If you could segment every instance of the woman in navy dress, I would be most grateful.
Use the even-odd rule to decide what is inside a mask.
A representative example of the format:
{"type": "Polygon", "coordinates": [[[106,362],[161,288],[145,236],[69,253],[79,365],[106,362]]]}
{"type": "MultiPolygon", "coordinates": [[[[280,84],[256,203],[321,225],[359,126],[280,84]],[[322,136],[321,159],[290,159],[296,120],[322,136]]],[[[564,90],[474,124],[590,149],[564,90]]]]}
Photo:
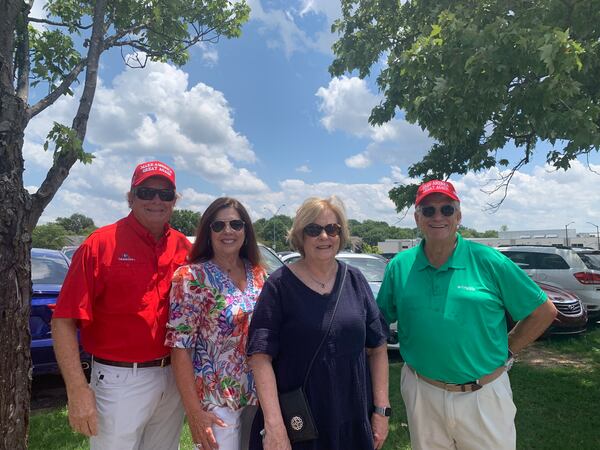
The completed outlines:
{"type": "Polygon", "coordinates": [[[292,265],[282,267],[267,280],[259,297],[250,326],[248,346],[249,363],[254,375],[260,408],[253,425],[250,442],[250,450],[369,450],[381,448],[387,436],[389,419],[388,368],[386,338],[387,326],[378,309],[367,281],[358,269],[348,266],[344,278],[345,264],[336,260],[335,256],[348,240],[348,226],[343,206],[337,198],[326,199],[310,198],[299,208],[290,232],[290,243],[302,254],[302,258],[292,265]],[[306,387],[306,394],[318,432],[318,439],[292,444],[288,439],[279,404],[278,392],[288,392],[302,386],[307,369],[315,351],[327,331],[331,314],[339,292],[339,302],[330,331],[313,365],[306,387]]]}

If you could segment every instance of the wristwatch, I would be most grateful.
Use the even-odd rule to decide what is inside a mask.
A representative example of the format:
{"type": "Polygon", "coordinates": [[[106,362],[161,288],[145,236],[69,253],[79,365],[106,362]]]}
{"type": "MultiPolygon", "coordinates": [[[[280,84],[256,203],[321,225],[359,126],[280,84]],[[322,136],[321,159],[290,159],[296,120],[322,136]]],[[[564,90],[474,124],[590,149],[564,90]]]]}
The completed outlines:
{"type": "Polygon", "coordinates": [[[388,406],[389,407],[384,407],[376,406],[375,405],[374,410],[375,413],[385,417],[390,417],[392,414],[392,408],[388,406]]]}

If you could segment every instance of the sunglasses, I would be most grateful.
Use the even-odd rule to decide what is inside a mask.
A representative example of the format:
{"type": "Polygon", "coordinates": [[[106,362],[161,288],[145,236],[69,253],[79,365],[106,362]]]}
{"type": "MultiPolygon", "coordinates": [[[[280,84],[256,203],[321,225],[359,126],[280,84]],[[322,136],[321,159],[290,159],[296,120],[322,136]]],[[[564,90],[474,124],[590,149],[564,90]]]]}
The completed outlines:
{"type": "MultiPolygon", "coordinates": [[[[456,209],[453,205],[444,205],[439,208],[442,215],[446,217],[450,217],[455,213],[456,209]]],[[[419,208],[424,217],[430,218],[435,215],[437,209],[433,206],[426,206],[419,208]]]]}
{"type": "Polygon", "coordinates": [[[244,220],[238,219],[233,219],[235,220],[227,221],[217,220],[212,222],[210,225],[211,230],[216,233],[222,232],[225,228],[228,223],[230,228],[235,231],[240,231],[244,228],[245,224],[244,220]]]}
{"type": "Polygon", "coordinates": [[[172,189],[159,189],[144,187],[140,187],[135,189],[135,194],[138,199],[145,200],[152,200],[157,194],[160,200],[168,202],[175,200],[175,191],[172,189]]]}
{"type": "Polygon", "coordinates": [[[341,226],[336,223],[331,223],[324,226],[319,225],[315,223],[311,223],[306,225],[303,230],[306,235],[311,237],[315,237],[319,236],[324,229],[328,236],[333,237],[338,236],[341,231],[341,226]]]}

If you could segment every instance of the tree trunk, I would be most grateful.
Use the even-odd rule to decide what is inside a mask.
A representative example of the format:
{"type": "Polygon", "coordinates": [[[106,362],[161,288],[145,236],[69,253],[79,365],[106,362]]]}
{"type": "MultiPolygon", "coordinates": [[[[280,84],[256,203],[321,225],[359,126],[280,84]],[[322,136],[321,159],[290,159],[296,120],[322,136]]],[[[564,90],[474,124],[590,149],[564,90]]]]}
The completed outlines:
{"type": "Polygon", "coordinates": [[[31,374],[29,319],[31,290],[30,269],[30,255],[32,222],[31,217],[31,198],[23,187],[23,172],[24,168],[22,155],[23,135],[27,120],[24,100],[16,95],[13,84],[14,77],[13,54],[15,33],[18,14],[24,14],[29,8],[25,2],[13,0],[0,0],[0,98],[0,450],[26,449],[29,417],[31,374]]]}
{"type": "Polygon", "coordinates": [[[0,98],[0,450],[27,449],[31,379],[30,341],[29,323],[31,288],[30,271],[31,223],[30,217],[31,201],[29,194],[23,189],[23,161],[22,157],[23,133],[26,122],[24,105],[21,99],[4,91],[0,98]]]}

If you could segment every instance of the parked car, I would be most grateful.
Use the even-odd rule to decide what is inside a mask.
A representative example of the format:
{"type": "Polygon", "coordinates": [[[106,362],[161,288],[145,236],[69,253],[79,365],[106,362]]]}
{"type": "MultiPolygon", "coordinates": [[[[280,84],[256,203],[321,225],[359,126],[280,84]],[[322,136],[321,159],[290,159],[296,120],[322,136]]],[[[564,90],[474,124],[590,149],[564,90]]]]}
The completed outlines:
{"type": "Polygon", "coordinates": [[[267,272],[270,276],[274,271],[285,264],[282,261],[275,251],[271,249],[271,248],[259,243],[258,245],[261,256],[267,272]]]}
{"type": "Polygon", "coordinates": [[[370,286],[374,296],[376,298],[380,288],[387,263],[383,259],[376,255],[370,254],[358,253],[340,252],[336,257],[337,259],[357,268],[362,272],[370,286]]]}
{"type": "MultiPolygon", "coordinates": [[[[31,335],[31,355],[33,367],[33,374],[36,375],[59,372],[52,344],[51,321],[57,298],[69,267],[70,261],[62,252],[55,250],[33,248],[31,252],[31,275],[33,287],[32,291],[31,308],[29,323],[31,335]]],[[[82,363],[85,369],[89,368],[90,356],[81,350],[82,363]]]]}
{"type": "Polygon", "coordinates": [[[301,254],[298,252],[291,252],[287,254],[282,256],[281,259],[285,264],[289,264],[298,260],[301,258],[301,254]]]}
{"type": "Polygon", "coordinates": [[[62,246],[61,252],[66,255],[69,259],[70,260],[72,259],[73,255],[79,246],[64,246],[63,248],[62,246]]]}
{"type": "Polygon", "coordinates": [[[543,335],[572,334],[579,334],[585,332],[587,328],[588,317],[587,308],[579,297],[573,293],[552,284],[541,282],[536,282],[547,295],[549,300],[552,301],[558,312],[557,317],[543,335]]]}
{"type": "Polygon", "coordinates": [[[600,251],[591,249],[568,247],[557,247],[537,245],[518,245],[514,246],[502,246],[497,249],[503,253],[525,270],[534,281],[554,284],[573,293],[586,305],[590,318],[600,318],[600,251]]]}

